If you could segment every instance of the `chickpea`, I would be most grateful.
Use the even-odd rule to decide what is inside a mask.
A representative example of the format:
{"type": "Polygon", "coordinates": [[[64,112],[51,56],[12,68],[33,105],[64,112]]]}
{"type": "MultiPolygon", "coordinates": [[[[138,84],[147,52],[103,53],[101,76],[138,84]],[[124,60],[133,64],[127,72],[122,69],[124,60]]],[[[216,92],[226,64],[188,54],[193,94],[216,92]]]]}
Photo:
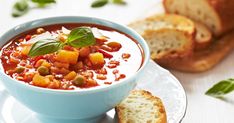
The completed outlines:
{"type": "Polygon", "coordinates": [[[45,29],[43,28],[39,28],[36,30],[37,34],[40,34],[45,32],[45,29]]]}
{"type": "Polygon", "coordinates": [[[39,68],[38,66],[37,72],[38,70],[39,74],[44,76],[49,74],[49,69],[48,68],[44,66],[40,66],[39,68]]]}

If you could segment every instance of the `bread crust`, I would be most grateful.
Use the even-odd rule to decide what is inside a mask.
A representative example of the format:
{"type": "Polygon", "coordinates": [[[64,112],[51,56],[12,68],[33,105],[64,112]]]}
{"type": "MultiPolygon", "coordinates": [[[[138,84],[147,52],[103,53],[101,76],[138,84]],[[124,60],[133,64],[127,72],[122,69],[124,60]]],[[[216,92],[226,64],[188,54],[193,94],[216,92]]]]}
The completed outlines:
{"type": "MultiPolygon", "coordinates": [[[[158,121],[154,123],[167,123],[167,121],[166,112],[163,104],[160,98],[157,97],[152,95],[151,93],[145,90],[134,90],[129,94],[134,94],[139,93],[145,97],[146,98],[153,102],[154,102],[154,106],[158,108],[159,109],[157,113],[158,119],[158,121]]],[[[121,110],[125,110],[123,109],[127,107],[125,107],[120,105],[118,105],[115,109],[117,113],[119,123],[127,123],[123,118],[123,114],[121,114],[121,110]]]]}
{"type": "Polygon", "coordinates": [[[212,68],[217,64],[223,60],[234,48],[234,31],[231,32],[227,34],[223,37],[215,41],[214,42],[210,47],[204,50],[196,51],[194,52],[193,56],[184,58],[180,58],[171,60],[162,60],[164,59],[159,60],[155,60],[156,62],[162,66],[167,68],[181,71],[186,72],[201,72],[206,71],[212,68]]]}
{"type": "Polygon", "coordinates": [[[207,1],[216,13],[220,21],[220,26],[222,27],[220,31],[219,29],[219,32],[217,32],[218,37],[219,36],[233,29],[234,27],[234,23],[233,19],[234,15],[234,0],[207,0],[207,1]]]}
{"type": "Polygon", "coordinates": [[[195,22],[196,32],[197,32],[195,38],[195,48],[193,49],[198,50],[202,50],[208,48],[212,42],[212,37],[213,39],[211,31],[208,29],[208,27],[203,24],[199,22],[195,21],[194,24],[195,22]],[[205,32],[205,36],[204,34],[202,38],[201,36],[202,34],[200,33],[202,33],[205,32]]]}
{"type": "Polygon", "coordinates": [[[146,19],[136,21],[128,25],[131,27],[141,34],[147,42],[148,44],[153,43],[153,39],[157,37],[157,35],[159,35],[167,32],[169,33],[173,32],[177,34],[174,35],[179,35],[182,37],[186,38],[186,42],[183,46],[176,49],[170,50],[170,48],[166,51],[165,51],[158,53],[157,52],[158,49],[153,49],[150,45],[152,51],[151,56],[152,59],[173,59],[178,57],[182,57],[189,56],[193,53],[194,45],[194,38],[196,33],[195,26],[194,22],[186,17],[174,14],[157,14],[159,15],[155,15],[145,18],[146,19]],[[169,23],[169,28],[168,25],[156,27],[152,27],[152,23],[160,23],[162,22],[169,23]],[[139,23],[144,23],[144,25],[143,25],[139,23]]]}
{"type": "MultiPolygon", "coordinates": [[[[208,7],[212,10],[216,17],[219,24],[218,26],[219,28],[218,30],[214,32],[216,37],[218,37],[234,29],[234,23],[233,19],[234,15],[234,0],[204,0],[208,5],[208,7]]],[[[163,0],[163,3],[165,10],[166,13],[170,13],[169,10],[168,5],[167,7],[167,2],[171,0],[163,0]]],[[[193,18],[195,18],[194,16],[193,18]]]]}

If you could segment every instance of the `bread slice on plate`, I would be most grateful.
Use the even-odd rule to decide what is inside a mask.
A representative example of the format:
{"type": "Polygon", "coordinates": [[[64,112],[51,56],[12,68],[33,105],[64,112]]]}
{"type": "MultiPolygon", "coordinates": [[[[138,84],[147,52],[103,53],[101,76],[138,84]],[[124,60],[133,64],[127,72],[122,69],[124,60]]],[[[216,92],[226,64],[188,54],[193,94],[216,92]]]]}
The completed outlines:
{"type": "Polygon", "coordinates": [[[166,60],[156,61],[162,66],[168,68],[182,71],[187,72],[202,72],[212,68],[213,67],[217,64],[234,49],[234,31],[233,31],[222,37],[222,38],[215,41],[209,46],[209,48],[203,50],[197,51],[194,52],[193,56],[192,56],[185,58],[170,60],[166,60]]]}
{"type": "Polygon", "coordinates": [[[210,30],[203,24],[199,22],[195,22],[196,33],[195,40],[195,50],[201,50],[209,47],[209,46],[212,42],[212,34],[210,30]]]}
{"type": "Polygon", "coordinates": [[[119,123],[165,123],[167,122],[166,118],[166,114],[162,101],[157,97],[153,96],[150,92],[143,90],[133,90],[128,97],[124,100],[116,107],[116,111],[118,116],[119,123]]]}
{"type": "Polygon", "coordinates": [[[191,54],[193,50],[194,46],[195,28],[195,26],[193,22],[189,19],[185,17],[177,15],[171,14],[160,14],[162,15],[157,15],[151,16],[143,20],[137,21],[130,24],[129,27],[133,28],[135,30],[144,37],[147,42],[148,43],[151,50],[151,57],[154,59],[161,59],[170,58],[183,57],[191,54]]]}
{"type": "Polygon", "coordinates": [[[234,1],[232,0],[164,0],[163,3],[165,9],[167,13],[174,13],[186,16],[194,20],[199,21],[204,24],[207,25],[210,30],[217,36],[219,36],[233,29],[234,27],[234,23],[233,19],[234,13],[234,1]]]}

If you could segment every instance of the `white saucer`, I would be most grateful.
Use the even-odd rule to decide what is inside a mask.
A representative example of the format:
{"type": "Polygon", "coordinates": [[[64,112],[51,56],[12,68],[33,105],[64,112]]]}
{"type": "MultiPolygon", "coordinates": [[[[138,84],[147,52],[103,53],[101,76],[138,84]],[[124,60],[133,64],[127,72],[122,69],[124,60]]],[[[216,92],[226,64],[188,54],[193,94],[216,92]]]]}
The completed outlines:
{"type": "MultiPolygon", "coordinates": [[[[183,88],[179,82],[171,73],[164,69],[159,66],[152,61],[149,61],[151,62],[147,65],[147,69],[144,74],[144,75],[141,76],[138,82],[136,89],[142,89],[150,91],[150,92],[156,96],[160,97],[162,100],[166,109],[168,123],[176,123],[180,122],[183,118],[185,114],[187,105],[187,101],[185,92],[183,88]]],[[[50,122],[39,120],[35,113],[30,110],[21,104],[17,101],[5,91],[0,82],[0,123],[50,123],[50,122]]],[[[116,121],[114,117],[115,113],[114,109],[108,112],[107,112],[106,116],[102,119],[101,123],[115,123],[116,121]]]]}

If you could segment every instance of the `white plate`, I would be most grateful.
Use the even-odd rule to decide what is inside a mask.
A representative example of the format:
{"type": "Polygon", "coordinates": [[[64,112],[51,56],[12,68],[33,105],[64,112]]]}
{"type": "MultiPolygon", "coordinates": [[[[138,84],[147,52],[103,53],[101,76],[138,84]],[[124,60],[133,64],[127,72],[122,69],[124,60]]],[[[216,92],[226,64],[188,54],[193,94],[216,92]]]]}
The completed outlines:
{"type": "MultiPolygon", "coordinates": [[[[180,122],[183,118],[185,114],[187,105],[187,101],[185,92],[179,81],[169,72],[156,64],[152,61],[150,61],[144,74],[140,79],[138,82],[136,89],[142,89],[150,91],[152,94],[161,98],[165,106],[167,114],[167,117],[168,123],[176,123],[180,122]]],[[[29,109],[22,105],[11,96],[5,91],[1,84],[0,85],[0,123],[43,123],[43,122],[39,120],[36,116],[34,112],[30,111],[29,109]]],[[[102,123],[114,123],[115,121],[114,116],[116,111],[112,110],[108,112],[105,118],[103,119],[102,123]]]]}

